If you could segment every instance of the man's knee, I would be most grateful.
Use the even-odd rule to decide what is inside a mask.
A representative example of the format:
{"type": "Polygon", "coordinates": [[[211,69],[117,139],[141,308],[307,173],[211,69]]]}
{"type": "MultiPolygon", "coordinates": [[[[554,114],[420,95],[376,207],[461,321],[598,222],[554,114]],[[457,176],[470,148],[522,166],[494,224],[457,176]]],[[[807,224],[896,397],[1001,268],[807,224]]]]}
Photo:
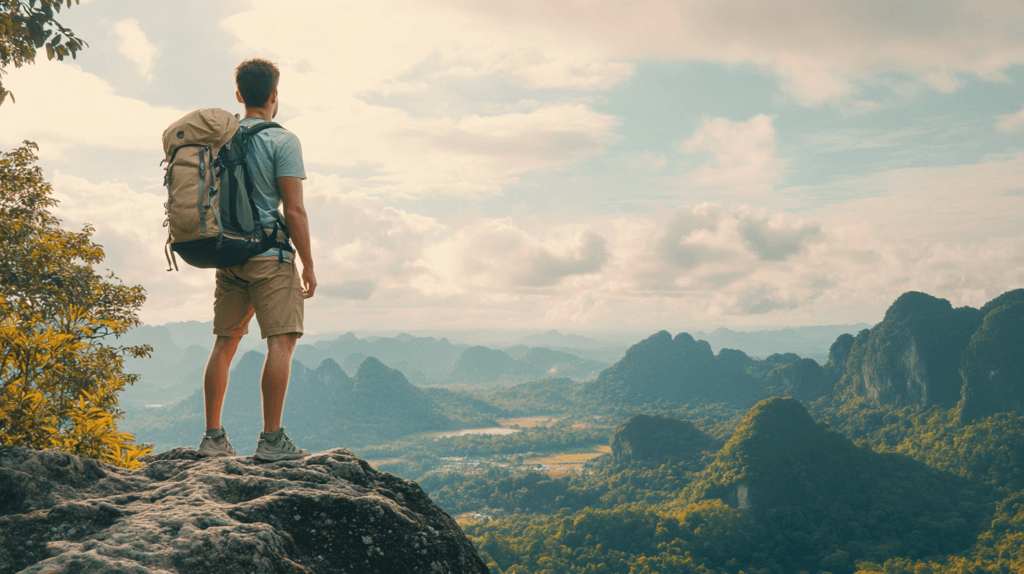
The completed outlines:
{"type": "Polygon", "coordinates": [[[228,336],[218,335],[216,338],[213,349],[214,352],[225,351],[234,351],[238,347],[241,337],[239,336],[228,336]]]}
{"type": "Polygon", "coordinates": [[[267,339],[268,350],[272,352],[275,350],[294,350],[300,335],[299,333],[283,333],[285,334],[280,334],[268,336],[267,339]]]}
{"type": "Polygon", "coordinates": [[[210,372],[210,368],[216,366],[220,369],[226,369],[233,358],[238,347],[241,337],[217,336],[207,364],[207,371],[210,372]]]}

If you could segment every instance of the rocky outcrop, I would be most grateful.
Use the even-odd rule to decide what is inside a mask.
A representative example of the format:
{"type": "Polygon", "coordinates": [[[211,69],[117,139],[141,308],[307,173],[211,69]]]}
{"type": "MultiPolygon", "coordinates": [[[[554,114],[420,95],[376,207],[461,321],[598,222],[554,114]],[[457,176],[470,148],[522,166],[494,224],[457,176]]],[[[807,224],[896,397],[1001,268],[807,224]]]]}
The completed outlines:
{"type": "Polygon", "coordinates": [[[685,332],[673,337],[666,331],[661,331],[629,348],[622,359],[601,373],[596,381],[587,386],[586,392],[599,400],[641,404],[660,400],[677,401],[722,399],[731,392],[732,373],[723,365],[718,362],[709,344],[705,341],[698,341],[685,332]]]}
{"type": "Polygon", "coordinates": [[[611,442],[612,459],[616,465],[624,466],[634,463],[649,465],[657,465],[670,461],[680,462],[699,459],[703,451],[711,447],[713,440],[689,422],[663,415],[638,414],[629,418],[616,429],[611,442]]]}
{"type": "Polygon", "coordinates": [[[642,405],[660,402],[720,402],[743,407],[750,406],[767,397],[788,394],[802,399],[813,400],[831,392],[831,386],[820,366],[814,361],[791,353],[775,354],[760,360],[755,360],[738,350],[722,348],[716,356],[708,342],[695,339],[685,332],[673,337],[666,331],[661,331],[632,346],[621,360],[602,372],[595,381],[586,385],[582,392],[596,402],[642,405]]]}
{"type": "Polygon", "coordinates": [[[999,412],[1011,412],[1024,413],[1024,289],[1018,289],[1004,294],[981,309],[986,313],[982,325],[973,336],[961,359],[960,373],[964,381],[960,409],[961,422],[966,424],[999,412]]]}
{"type": "Polygon", "coordinates": [[[981,321],[981,312],[969,307],[953,308],[948,301],[918,292],[909,292],[900,296],[888,309],[883,320],[868,331],[863,331],[854,340],[845,369],[844,382],[853,386],[858,395],[866,397],[876,404],[900,406],[915,405],[937,405],[947,408],[955,406],[960,398],[962,382],[958,369],[961,355],[981,321]]]}
{"type": "Polygon", "coordinates": [[[853,335],[847,333],[840,335],[830,347],[828,360],[823,367],[828,385],[833,386],[840,381],[845,372],[845,367],[854,343],[855,339],[853,335]]]}
{"type": "Polygon", "coordinates": [[[417,484],[374,469],[345,449],[325,451],[297,461],[260,464],[249,458],[197,459],[193,450],[181,448],[145,458],[146,466],[132,472],[54,451],[37,451],[16,447],[0,447],[0,574],[27,573],[261,573],[488,573],[487,568],[452,518],[433,504],[417,484]]]}

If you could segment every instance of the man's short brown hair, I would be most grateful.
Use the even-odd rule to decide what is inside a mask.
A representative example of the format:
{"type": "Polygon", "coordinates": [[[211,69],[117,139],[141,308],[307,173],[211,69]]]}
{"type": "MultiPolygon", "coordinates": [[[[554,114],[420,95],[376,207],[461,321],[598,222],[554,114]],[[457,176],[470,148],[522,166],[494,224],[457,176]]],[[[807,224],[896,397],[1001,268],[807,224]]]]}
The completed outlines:
{"type": "Polygon", "coordinates": [[[235,71],[236,86],[247,108],[260,108],[266,105],[272,92],[277,88],[280,72],[275,64],[267,60],[255,58],[242,62],[235,71]]]}

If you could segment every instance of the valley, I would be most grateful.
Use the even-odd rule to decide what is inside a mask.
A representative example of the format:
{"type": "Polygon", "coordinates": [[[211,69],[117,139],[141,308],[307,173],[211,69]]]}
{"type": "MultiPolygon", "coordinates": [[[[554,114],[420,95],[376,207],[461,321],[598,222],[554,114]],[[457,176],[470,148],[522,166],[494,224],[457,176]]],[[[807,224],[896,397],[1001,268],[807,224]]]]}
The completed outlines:
{"type": "MultiPolygon", "coordinates": [[[[787,351],[754,357],[739,349],[719,348],[686,333],[658,332],[624,349],[621,356],[595,374],[574,377],[538,375],[538,356],[590,370],[593,361],[562,351],[513,344],[503,350],[407,336],[367,340],[348,335],[314,342],[315,348],[354,350],[340,361],[325,356],[315,369],[295,360],[284,424],[298,443],[316,451],[342,445],[383,471],[416,481],[438,505],[457,518],[493,573],[696,572],[935,573],[1009,571],[1024,565],[1020,542],[1024,537],[1024,411],[1019,404],[1024,381],[1018,350],[1024,347],[1024,289],[1007,293],[980,309],[954,309],[945,301],[917,292],[896,299],[883,321],[873,327],[836,335],[823,362],[787,351]],[[430,377],[451,376],[446,386],[437,378],[417,384],[401,370],[361,351],[375,344],[393,354],[390,360],[430,377]],[[452,363],[443,369],[416,355],[422,348],[451,350],[452,363]],[[994,373],[983,386],[977,372],[994,373]]],[[[202,432],[202,394],[195,379],[192,392],[183,400],[158,408],[126,408],[125,427],[161,449],[192,444],[202,432]]],[[[234,364],[224,421],[241,456],[251,452],[258,423],[260,353],[250,350],[234,364]]]]}

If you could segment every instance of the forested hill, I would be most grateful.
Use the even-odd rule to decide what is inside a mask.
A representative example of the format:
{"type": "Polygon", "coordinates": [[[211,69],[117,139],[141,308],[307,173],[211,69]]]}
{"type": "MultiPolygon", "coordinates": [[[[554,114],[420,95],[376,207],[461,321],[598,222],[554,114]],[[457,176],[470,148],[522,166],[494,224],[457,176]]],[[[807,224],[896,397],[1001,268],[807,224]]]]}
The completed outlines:
{"type": "Polygon", "coordinates": [[[694,426],[691,422],[664,415],[650,414],[639,414],[629,418],[616,428],[611,440],[610,446],[613,463],[621,467],[637,464],[656,466],[673,461],[686,461],[699,459],[704,451],[712,447],[714,440],[694,426]]]}
{"type": "Polygon", "coordinates": [[[800,402],[791,398],[773,398],[762,402],[751,409],[693,489],[694,500],[719,499],[733,507],[750,508],[756,523],[769,532],[781,533],[773,544],[794,560],[783,567],[787,571],[826,569],[863,560],[882,561],[895,555],[917,559],[941,553],[955,553],[970,547],[981,525],[980,498],[969,491],[966,480],[903,456],[880,454],[868,448],[859,448],[840,434],[815,421],[800,402]]]}

